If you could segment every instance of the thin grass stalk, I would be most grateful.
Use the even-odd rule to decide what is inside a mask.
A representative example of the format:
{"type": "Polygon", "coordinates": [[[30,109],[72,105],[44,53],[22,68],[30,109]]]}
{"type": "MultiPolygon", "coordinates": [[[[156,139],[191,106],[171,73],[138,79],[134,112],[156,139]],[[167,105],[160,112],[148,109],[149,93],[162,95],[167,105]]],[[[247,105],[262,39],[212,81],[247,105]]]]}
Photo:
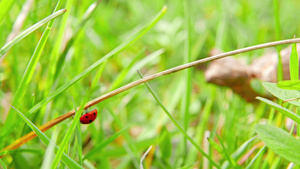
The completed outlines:
{"type": "MultiPolygon", "coordinates": [[[[263,44],[248,47],[228,52],[202,59],[186,64],[182,65],[163,71],[143,78],[139,80],[133,82],[126,85],[101,96],[87,103],[84,107],[84,109],[91,107],[118,94],[128,90],[134,87],[162,76],[168,75],[197,65],[204,63],[222,58],[229,56],[247,52],[255,50],[274,46],[293,43],[298,43],[300,42],[300,38],[296,38],[298,39],[291,39],[279,41],[271,42],[263,44]]],[[[48,122],[40,127],[39,129],[44,132],[45,131],[57,124],[74,115],[75,113],[75,109],[59,117],[48,122]]],[[[2,150],[1,151],[11,150],[16,148],[19,147],[24,144],[28,141],[36,137],[35,133],[31,132],[16,141],[2,150]]],[[[80,107],[77,107],[78,111],[80,107]]]]}

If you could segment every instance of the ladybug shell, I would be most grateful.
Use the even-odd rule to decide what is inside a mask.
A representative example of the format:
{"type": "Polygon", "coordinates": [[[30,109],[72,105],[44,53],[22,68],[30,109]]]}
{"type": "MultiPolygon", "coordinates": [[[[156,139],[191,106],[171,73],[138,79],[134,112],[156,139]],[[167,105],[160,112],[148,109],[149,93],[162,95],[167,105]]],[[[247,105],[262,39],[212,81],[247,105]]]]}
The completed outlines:
{"type": "Polygon", "coordinates": [[[97,109],[93,109],[95,110],[92,110],[87,113],[83,114],[80,118],[80,122],[83,124],[89,124],[91,123],[96,119],[97,115],[97,109]]]}

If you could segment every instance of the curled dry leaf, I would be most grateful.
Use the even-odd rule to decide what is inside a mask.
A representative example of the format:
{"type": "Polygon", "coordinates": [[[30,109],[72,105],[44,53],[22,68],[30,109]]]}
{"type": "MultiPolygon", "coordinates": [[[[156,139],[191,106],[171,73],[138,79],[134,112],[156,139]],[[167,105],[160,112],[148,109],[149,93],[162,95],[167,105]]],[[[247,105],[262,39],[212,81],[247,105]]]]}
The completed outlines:
{"type": "MultiPolygon", "coordinates": [[[[257,79],[262,81],[273,82],[277,82],[277,52],[275,51],[264,55],[254,60],[251,64],[247,64],[241,60],[232,57],[228,57],[212,61],[205,71],[205,75],[207,82],[215,84],[221,86],[226,86],[232,89],[236,93],[238,94],[247,101],[250,102],[254,101],[256,96],[269,97],[258,93],[251,87],[251,80],[257,79]]],[[[284,79],[289,79],[289,59],[291,51],[291,47],[287,47],[281,51],[281,54],[283,66],[284,79]]],[[[211,50],[211,55],[222,53],[216,49],[211,50]]],[[[297,49],[300,49],[300,45],[298,45],[297,49]]]]}

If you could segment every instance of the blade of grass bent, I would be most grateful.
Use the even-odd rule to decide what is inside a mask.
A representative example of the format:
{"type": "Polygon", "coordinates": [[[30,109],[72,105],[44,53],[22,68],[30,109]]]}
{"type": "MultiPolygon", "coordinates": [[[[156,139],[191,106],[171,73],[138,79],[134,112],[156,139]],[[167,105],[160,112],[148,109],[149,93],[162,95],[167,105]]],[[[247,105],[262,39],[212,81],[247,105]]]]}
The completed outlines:
{"type": "MultiPolygon", "coordinates": [[[[143,26],[139,31],[128,40],[117,47],[110,52],[106,55],[97,61],[79,74],[69,81],[67,82],[52,93],[46,98],[45,98],[39,102],[29,110],[25,115],[29,116],[37,111],[43,106],[45,105],[52,100],[58,95],[69,88],[70,87],[82,78],[84,77],[99,66],[100,64],[109,58],[122,50],[134,42],[142,36],[147,32],[163,17],[166,12],[167,8],[165,5],[163,8],[152,21],[143,26]]],[[[18,122],[20,122],[20,120],[11,125],[11,127],[6,130],[2,130],[0,138],[1,139],[11,132],[15,128],[12,126],[17,126],[18,122]]]]}
{"type": "Polygon", "coordinates": [[[34,31],[36,30],[48,22],[60,16],[66,12],[65,8],[60,10],[52,14],[35,24],[24,31],[17,36],[11,41],[4,45],[0,50],[0,57],[2,57],[10,48],[23,39],[34,31]]]}
{"type": "Polygon", "coordinates": [[[299,116],[288,109],[281,106],[280,105],[269,100],[261,97],[257,97],[255,98],[269,105],[284,115],[290,118],[299,124],[300,124],[300,116],[299,116]]]}
{"type": "MultiPolygon", "coordinates": [[[[22,100],[25,93],[33,76],[34,71],[43,50],[46,42],[48,38],[52,27],[55,20],[51,20],[47,25],[47,26],[42,35],[29,62],[19,85],[14,96],[12,103],[13,106],[15,106],[22,100]]],[[[2,131],[5,131],[12,126],[13,122],[16,118],[14,113],[12,113],[13,109],[10,108],[6,121],[3,127],[2,131]]],[[[63,0],[59,0],[54,10],[54,14],[55,12],[61,5],[63,0]]],[[[63,14],[65,11],[67,10],[63,10],[63,14]]]]}
{"type": "MultiPolygon", "coordinates": [[[[52,141],[41,131],[22,113],[18,110],[16,108],[12,107],[13,108],[14,108],[18,114],[26,123],[38,136],[46,145],[49,145],[50,143],[55,145],[55,149],[56,151],[60,148],[54,144],[56,143],[52,143],[52,141]]],[[[83,168],[67,155],[65,154],[63,154],[62,161],[71,168],[83,168]]]]}
{"type": "MultiPolygon", "coordinates": [[[[97,72],[96,75],[93,80],[91,86],[87,92],[81,104],[79,111],[77,112],[76,113],[72,123],[67,132],[61,144],[60,148],[57,153],[53,163],[52,162],[51,168],[53,169],[57,168],[58,165],[64,151],[65,150],[73,132],[78,123],[79,123],[82,112],[84,108],[84,105],[87,103],[90,96],[92,92],[100,78],[103,72],[107,62],[104,62],[100,68],[97,72]]],[[[75,109],[76,111],[76,108],[75,109]]]]}
{"type": "MultiPolygon", "coordinates": [[[[192,145],[204,156],[211,162],[211,164],[218,168],[220,168],[220,167],[217,163],[213,161],[209,155],[205,153],[203,149],[198,145],[197,144],[184,130],[177,122],[162,103],[158,97],[156,95],[152,89],[147,82],[145,84],[147,88],[149,91],[166,114],[177,128],[186,138],[188,140],[189,140],[192,145]]],[[[141,78],[143,78],[142,74],[138,71],[139,74],[141,78]]]]}
{"type": "MultiPolygon", "coordinates": [[[[86,108],[93,106],[120,93],[121,93],[148,81],[153,80],[162,76],[168,75],[200,64],[229,56],[251,51],[258,49],[260,49],[278,45],[293,43],[300,43],[300,38],[296,39],[291,39],[273,42],[266,43],[235,50],[206,58],[194,61],[187,64],[182,65],[151,75],[123,86],[115,90],[110,92],[90,101],[86,106],[86,108]]],[[[67,113],[59,117],[48,122],[40,127],[43,131],[49,130],[48,129],[73,115],[75,111],[72,110],[67,113]]],[[[34,131],[29,133],[3,149],[3,151],[15,148],[20,146],[24,144],[28,141],[35,137],[34,131]]],[[[55,95],[54,94],[49,98],[45,99],[36,105],[35,110],[31,109],[31,113],[37,111],[39,107],[44,105],[53,99],[53,98],[60,93],[57,93],[55,95]]],[[[8,131],[4,131],[1,133],[0,140],[13,130],[11,127],[8,131]]],[[[19,125],[16,122],[15,125],[19,125]]],[[[22,121],[17,121],[20,122],[22,121]]]]}

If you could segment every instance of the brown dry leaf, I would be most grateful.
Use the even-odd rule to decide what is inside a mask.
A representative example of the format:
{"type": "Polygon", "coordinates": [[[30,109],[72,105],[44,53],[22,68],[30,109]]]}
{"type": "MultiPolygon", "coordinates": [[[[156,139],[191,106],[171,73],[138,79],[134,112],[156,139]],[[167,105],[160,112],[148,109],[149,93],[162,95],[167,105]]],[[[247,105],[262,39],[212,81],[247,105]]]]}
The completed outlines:
{"type": "MultiPolygon", "coordinates": [[[[256,96],[262,96],[254,90],[252,88],[250,84],[251,80],[256,79],[263,81],[272,82],[277,82],[277,52],[275,51],[264,55],[256,59],[249,65],[238,59],[237,58],[229,57],[224,58],[213,61],[211,63],[205,71],[205,75],[207,82],[215,84],[221,86],[225,86],[231,88],[234,92],[238,94],[248,102],[254,101],[256,96]]],[[[281,53],[283,65],[284,79],[289,79],[289,59],[291,50],[291,46],[282,50],[281,53]]],[[[219,54],[221,52],[213,48],[211,55],[219,54]]],[[[268,96],[264,96],[262,97],[270,97],[268,96]]],[[[298,50],[300,46],[298,45],[298,50]]]]}

